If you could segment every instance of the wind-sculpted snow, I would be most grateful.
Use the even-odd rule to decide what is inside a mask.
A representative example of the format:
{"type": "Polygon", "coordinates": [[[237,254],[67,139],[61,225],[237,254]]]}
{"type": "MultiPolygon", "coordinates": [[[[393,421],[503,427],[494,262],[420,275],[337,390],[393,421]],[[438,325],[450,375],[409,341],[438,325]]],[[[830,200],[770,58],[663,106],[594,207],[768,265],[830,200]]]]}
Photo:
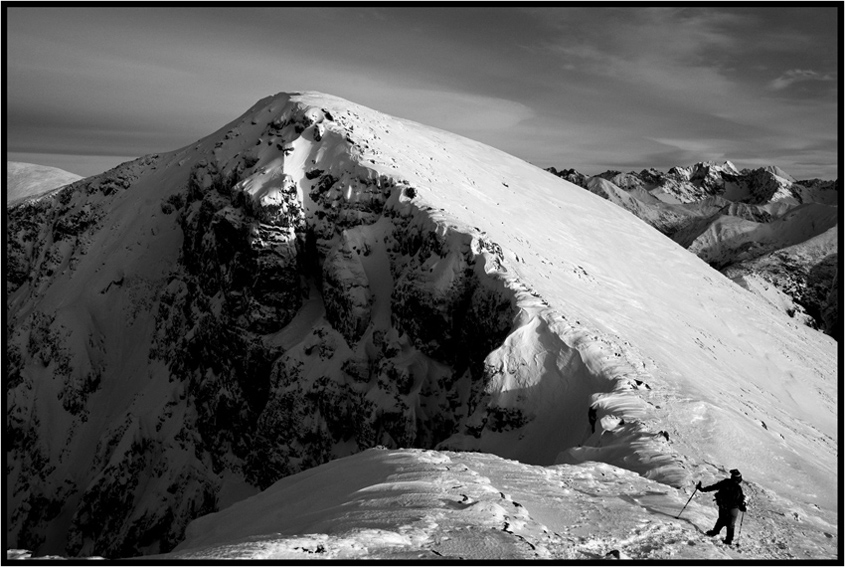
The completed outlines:
{"type": "Polygon", "coordinates": [[[543,559],[583,560],[620,558],[680,561],[746,559],[769,560],[834,558],[836,553],[832,527],[811,511],[793,510],[787,515],[776,512],[780,505],[776,496],[756,483],[745,483],[744,490],[754,504],[744,520],[737,547],[727,547],[703,533],[716,521],[716,509],[707,495],[678,491],[615,466],[596,462],[546,467],[532,466],[483,453],[372,449],[279,481],[260,495],[194,521],[188,529],[185,540],[172,554],[154,557],[158,561],[240,559],[333,560],[374,559],[389,560],[432,559],[489,561],[543,559]]]}
{"type": "Polygon", "coordinates": [[[270,96],[214,134],[184,149],[131,162],[10,212],[9,274],[10,348],[9,430],[10,542],[29,550],[115,557],[164,552],[178,544],[190,519],[231,505],[286,477],[376,445],[485,451],[537,465],[603,460],[676,488],[701,475],[741,465],[775,491],[825,507],[835,452],[835,347],[795,326],[626,212],[527,163],[467,139],[385,115],[324,94],[270,96]],[[785,454],[791,466],[776,478],[768,475],[785,454]]]}

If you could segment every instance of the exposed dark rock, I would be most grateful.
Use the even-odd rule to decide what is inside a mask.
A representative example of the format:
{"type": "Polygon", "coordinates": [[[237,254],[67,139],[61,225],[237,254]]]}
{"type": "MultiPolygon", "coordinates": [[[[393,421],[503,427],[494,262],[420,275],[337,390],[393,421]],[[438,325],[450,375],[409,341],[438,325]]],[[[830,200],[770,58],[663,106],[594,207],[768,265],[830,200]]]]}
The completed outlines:
{"type": "Polygon", "coordinates": [[[841,340],[841,319],[839,301],[839,293],[840,285],[838,268],[837,268],[830,285],[826,299],[822,307],[821,315],[824,326],[824,332],[830,335],[838,341],[841,340]]]}

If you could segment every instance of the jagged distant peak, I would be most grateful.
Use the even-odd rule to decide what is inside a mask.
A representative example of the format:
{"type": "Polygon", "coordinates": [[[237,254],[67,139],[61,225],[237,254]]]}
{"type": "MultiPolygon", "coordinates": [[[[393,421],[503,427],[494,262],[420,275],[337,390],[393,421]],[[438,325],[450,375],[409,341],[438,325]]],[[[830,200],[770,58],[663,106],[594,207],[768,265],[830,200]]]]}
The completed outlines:
{"type": "Polygon", "coordinates": [[[568,175],[584,175],[574,168],[566,168],[559,170],[554,167],[550,167],[546,169],[554,174],[559,176],[568,175]]]}
{"type": "Polygon", "coordinates": [[[770,165],[762,168],[763,170],[786,180],[790,182],[795,182],[796,180],[789,174],[778,166],[770,165]]]}
{"type": "Polygon", "coordinates": [[[738,171],[732,162],[726,160],[722,162],[715,160],[705,160],[689,166],[694,169],[710,169],[729,172],[734,172],[738,173],[738,171]]]}
{"type": "Polygon", "coordinates": [[[679,175],[688,179],[691,177],[707,173],[725,173],[738,176],[739,172],[731,161],[720,162],[712,160],[706,160],[685,166],[676,166],[669,169],[668,173],[679,175]]]}
{"type": "Polygon", "coordinates": [[[727,160],[721,166],[724,170],[734,174],[737,175],[739,174],[739,170],[736,167],[731,161],[727,160]]]}

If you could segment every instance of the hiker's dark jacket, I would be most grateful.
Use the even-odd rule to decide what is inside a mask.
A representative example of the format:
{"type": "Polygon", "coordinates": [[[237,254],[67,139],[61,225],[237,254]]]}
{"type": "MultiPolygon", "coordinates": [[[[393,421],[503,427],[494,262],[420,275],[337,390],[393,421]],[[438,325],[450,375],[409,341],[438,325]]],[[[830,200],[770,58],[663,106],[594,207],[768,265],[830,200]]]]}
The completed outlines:
{"type": "Polygon", "coordinates": [[[699,489],[703,492],[717,491],[715,498],[718,507],[727,509],[738,508],[742,511],[745,511],[745,498],[740,484],[729,478],[706,487],[699,489]]]}

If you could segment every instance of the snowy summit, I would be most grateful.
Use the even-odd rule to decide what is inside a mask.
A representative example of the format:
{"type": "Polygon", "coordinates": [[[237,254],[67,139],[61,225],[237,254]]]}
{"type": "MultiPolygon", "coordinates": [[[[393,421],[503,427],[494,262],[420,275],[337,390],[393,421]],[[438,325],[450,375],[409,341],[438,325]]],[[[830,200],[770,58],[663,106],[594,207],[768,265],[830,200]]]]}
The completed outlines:
{"type": "Polygon", "coordinates": [[[837,550],[837,348],[833,338],[796,323],[627,211],[524,161],[460,136],[387,115],[329,95],[309,92],[269,96],[217,132],[183,149],[142,158],[9,210],[7,288],[9,292],[8,499],[10,545],[38,554],[98,555],[113,558],[173,552],[172,557],[604,558],[611,551],[633,558],[831,558],[837,550]],[[751,500],[739,552],[703,535],[716,518],[711,498],[698,493],[680,519],[676,518],[699,480],[709,484],[741,468],[751,500]]]}
{"type": "Polygon", "coordinates": [[[80,176],[57,168],[29,163],[6,161],[6,207],[17,205],[25,199],[39,197],[61,187],[79,180],[80,176]]]}

